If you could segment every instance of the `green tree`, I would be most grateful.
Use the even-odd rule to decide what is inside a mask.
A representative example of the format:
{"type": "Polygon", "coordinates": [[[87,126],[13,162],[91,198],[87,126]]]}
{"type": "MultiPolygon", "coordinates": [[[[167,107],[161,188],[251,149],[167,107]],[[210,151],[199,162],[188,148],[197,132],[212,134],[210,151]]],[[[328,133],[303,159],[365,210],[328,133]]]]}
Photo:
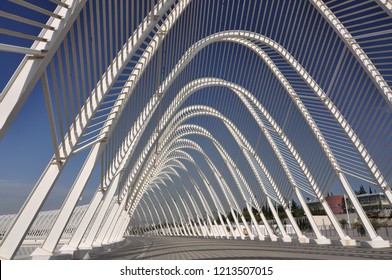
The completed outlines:
{"type": "Polygon", "coordinates": [[[359,189],[359,191],[355,191],[355,193],[356,195],[367,194],[367,193],[363,185],[361,185],[359,189]]]}
{"type": "Polygon", "coordinates": [[[293,200],[292,199],[291,212],[292,210],[292,215],[295,217],[302,217],[304,216],[304,212],[303,208],[299,205],[293,200]]]}
{"type": "Polygon", "coordinates": [[[343,229],[345,229],[348,223],[346,219],[342,218],[344,219],[342,219],[339,221],[343,229]]]}
{"type": "Polygon", "coordinates": [[[371,219],[371,223],[376,232],[377,232],[379,228],[381,228],[382,225],[379,223],[378,219],[371,219]]]}
{"type": "Polygon", "coordinates": [[[364,227],[362,223],[360,221],[356,221],[353,226],[354,226],[354,227],[361,236],[365,236],[366,232],[364,227]]]}

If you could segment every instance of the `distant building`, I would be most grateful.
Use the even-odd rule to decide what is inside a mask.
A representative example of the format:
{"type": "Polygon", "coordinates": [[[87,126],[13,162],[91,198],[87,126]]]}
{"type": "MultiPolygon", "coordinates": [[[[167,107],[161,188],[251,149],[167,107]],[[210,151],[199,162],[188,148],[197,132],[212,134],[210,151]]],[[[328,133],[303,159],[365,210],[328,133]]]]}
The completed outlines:
{"type": "Polygon", "coordinates": [[[392,208],[387,199],[383,193],[374,193],[372,194],[365,194],[357,195],[357,197],[365,212],[374,212],[384,210],[391,210],[392,208]]]}
{"type": "Polygon", "coordinates": [[[335,195],[331,196],[327,196],[326,199],[326,200],[332,211],[335,215],[338,214],[342,214],[346,213],[345,202],[344,196],[342,195],[335,195]]]}
{"type": "MultiPolygon", "coordinates": [[[[363,208],[365,212],[375,212],[383,210],[392,210],[392,208],[387,199],[383,193],[375,193],[371,194],[365,194],[357,195],[357,199],[363,208]]],[[[348,206],[348,212],[353,212],[354,210],[350,200],[346,197],[345,199],[344,195],[335,195],[331,196],[327,196],[326,199],[327,202],[334,214],[346,214],[346,199],[348,206]]],[[[317,202],[307,202],[308,206],[314,215],[319,215],[324,213],[324,210],[320,202],[316,201],[317,202]]]]}
{"type": "MultiPolygon", "coordinates": [[[[325,198],[333,213],[336,214],[342,214],[346,213],[345,202],[344,195],[331,195],[333,196],[328,196],[325,198]]],[[[325,215],[325,212],[320,202],[316,201],[312,201],[314,202],[307,202],[308,206],[314,215],[325,215]]]]}

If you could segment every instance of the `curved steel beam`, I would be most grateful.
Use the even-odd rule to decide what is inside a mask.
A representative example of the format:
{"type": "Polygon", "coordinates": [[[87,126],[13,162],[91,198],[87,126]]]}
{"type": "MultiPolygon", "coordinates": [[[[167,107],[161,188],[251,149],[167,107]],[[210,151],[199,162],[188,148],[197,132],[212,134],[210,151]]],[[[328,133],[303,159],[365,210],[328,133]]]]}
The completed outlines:
{"type": "MultiPolygon", "coordinates": [[[[183,139],[179,139],[178,138],[172,140],[170,145],[166,145],[166,149],[160,152],[160,157],[164,159],[171,153],[172,149],[168,149],[176,144],[180,143],[180,147],[175,148],[190,148],[195,150],[199,152],[204,157],[212,171],[219,183],[219,185],[223,192],[227,202],[232,209],[234,207],[230,201],[233,201],[237,212],[239,212],[243,221],[245,226],[247,226],[246,222],[241,209],[238,204],[230,189],[220,173],[213,164],[211,160],[197,144],[192,141],[183,139]],[[184,141],[187,143],[181,144],[180,142],[184,141]]],[[[208,180],[204,174],[203,179],[206,183],[207,188],[213,200],[217,207],[218,215],[223,214],[227,220],[227,216],[217,194],[215,192],[211,184],[208,180]]],[[[199,171],[202,172],[198,167],[192,159],[191,163],[192,162],[199,171]]],[[[187,161],[191,160],[188,154],[187,161]]],[[[163,162],[159,165],[164,165],[166,162],[163,162]]],[[[237,187],[240,188],[237,181],[237,187]]],[[[222,218],[219,216],[220,220],[222,218]]],[[[247,227],[248,231],[250,229],[247,227]]],[[[246,206],[249,208],[249,205],[246,206]]]]}
{"type": "MultiPolygon", "coordinates": [[[[202,49],[211,44],[221,41],[227,41],[241,44],[255,52],[267,65],[282,85],[298,109],[301,113],[320,144],[335,170],[340,173],[339,178],[349,195],[349,190],[345,188],[350,185],[341,170],[340,166],[330,148],[328,143],[324,138],[320,130],[300,98],[286,78],[275,64],[264,51],[253,42],[261,43],[273,49],[279,53],[313,91],[317,97],[324,105],[356,148],[359,155],[361,155],[369,170],[376,180],[380,187],[388,198],[392,204],[392,192],[388,186],[388,184],[369,153],[347,121],[332,101],[314,79],[290,53],[280,45],[273,40],[265,36],[250,31],[233,30],[235,31],[225,31],[211,35],[201,40],[190,47],[176,65],[163,83],[158,92],[164,94],[167,89],[186,66],[202,49]]],[[[354,195],[350,193],[350,199],[356,199],[354,195]]]]}
{"type": "MultiPolygon", "coordinates": [[[[216,194],[204,173],[198,166],[194,160],[187,153],[183,152],[181,158],[186,160],[190,162],[196,169],[202,178],[203,181],[206,186],[208,192],[212,198],[216,209],[217,209],[218,214],[223,214],[234,236],[235,236],[234,231],[232,228],[227,216],[223,209],[219,198],[216,194]]],[[[191,175],[185,167],[185,166],[181,165],[180,167],[185,170],[194,186],[197,193],[205,209],[207,214],[207,218],[211,217],[214,218],[211,210],[202,192],[195,181],[191,175]]],[[[233,198],[237,206],[235,207],[237,212],[241,213],[242,220],[244,220],[243,214],[234,197],[233,198]]],[[[240,227],[236,218],[235,220],[238,230],[240,227]]],[[[215,175],[220,173],[218,170],[214,169],[215,175]]],[[[228,200],[226,192],[224,192],[227,202],[230,204],[228,200]]],[[[228,183],[222,182],[228,189],[227,184],[228,183]]],[[[240,232],[241,237],[244,238],[244,237],[241,231],[240,232]]],[[[137,205],[136,201],[133,205],[137,205]]],[[[162,156],[165,153],[161,153],[162,156]]],[[[215,226],[217,226],[215,222],[214,220],[215,226]]],[[[223,177],[220,175],[221,179],[223,177]]],[[[231,192],[232,191],[228,190],[232,194],[231,192]]],[[[167,152],[170,153],[171,151],[167,152]]],[[[231,208],[232,210],[232,205],[231,208]]]]}
{"type": "MultiPolygon", "coordinates": [[[[311,0],[310,2],[314,5],[320,14],[325,18],[328,23],[335,31],[350,50],[362,67],[364,68],[368,75],[376,86],[381,94],[388,104],[390,109],[392,109],[392,90],[374,64],[359,44],[338,18],[328,7],[322,0],[311,0]]],[[[392,5],[390,2],[383,0],[376,0],[382,8],[387,11],[390,16],[392,15],[392,5]]]]}
{"type": "MultiPolygon", "coordinates": [[[[280,192],[268,170],[245,138],[232,122],[221,114],[216,110],[206,106],[190,106],[185,109],[181,110],[173,119],[168,126],[169,135],[176,131],[178,126],[183,122],[190,118],[200,115],[207,115],[215,117],[223,122],[226,126],[239,146],[240,147],[244,146],[253,152],[254,156],[258,161],[262,170],[268,179],[276,194],[279,200],[279,202],[283,207],[293,226],[301,242],[309,242],[300,230],[289,209],[288,206],[280,192]]],[[[261,209],[256,200],[246,181],[237,168],[234,169],[238,172],[239,178],[235,175],[235,171],[231,168],[236,166],[235,162],[231,158],[219,142],[215,141],[214,144],[223,158],[227,160],[229,164],[227,165],[245,201],[248,201],[241,186],[242,184],[250,195],[253,202],[260,212],[261,209]]],[[[165,146],[169,138],[168,136],[162,141],[162,145],[165,146]]]]}

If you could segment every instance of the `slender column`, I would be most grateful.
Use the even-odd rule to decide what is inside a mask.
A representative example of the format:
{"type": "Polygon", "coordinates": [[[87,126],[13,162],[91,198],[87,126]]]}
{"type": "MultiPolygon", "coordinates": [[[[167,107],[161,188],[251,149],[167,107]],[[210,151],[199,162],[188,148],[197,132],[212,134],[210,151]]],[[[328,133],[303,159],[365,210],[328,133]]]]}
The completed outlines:
{"type": "Polygon", "coordinates": [[[113,240],[113,241],[117,241],[121,240],[126,229],[129,224],[130,220],[130,218],[126,212],[125,213],[125,218],[122,223],[121,228],[120,226],[117,234],[113,240]]]}
{"type": "Polygon", "coordinates": [[[218,215],[221,225],[221,227],[223,231],[226,236],[227,239],[229,239],[229,236],[225,227],[225,225],[224,221],[220,212],[218,210],[218,215]]]}
{"type": "Polygon", "coordinates": [[[201,232],[201,228],[198,226],[199,220],[197,214],[196,215],[196,219],[193,220],[193,225],[195,229],[197,236],[201,236],[203,235],[204,237],[202,230],[201,232]]]}
{"type": "Polygon", "coordinates": [[[71,238],[71,239],[68,244],[63,245],[59,251],[63,254],[68,254],[74,251],[76,251],[94,215],[104,195],[103,191],[102,190],[98,190],[95,194],[92,200],[89,205],[87,210],[81,221],[77,227],[76,230],[71,238]]]}
{"type": "Polygon", "coordinates": [[[220,232],[219,229],[219,225],[218,225],[216,220],[214,218],[213,220],[214,228],[217,235],[217,237],[219,237],[223,238],[223,236],[220,232]]]}
{"type": "Polygon", "coordinates": [[[174,235],[170,228],[166,214],[161,204],[161,203],[156,196],[155,192],[154,191],[150,192],[152,193],[155,199],[158,203],[159,206],[161,210],[162,215],[163,214],[165,222],[166,222],[166,228],[169,235],[174,235]]]}
{"type": "Polygon", "coordinates": [[[258,238],[261,240],[264,240],[265,238],[264,234],[263,234],[258,226],[258,224],[256,218],[254,216],[252,209],[252,208],[247,202],[247,208],[250,214],[250,216],[258,234],[258,238]]]}
{"type": "Polygon", "coordinates": [[[233,208],[229,209],[231,210],[231,213],[236,225],[238,231],[241,239],[245,239],[245,237],[243,233],[243,231],[241,231],[241,228],[239,224],[239,221],[238,221],[236,213],[235,213],[233,208]]]}
{"type": "Polygon", "coordinates": [[[291,242],[291,237],[289,236],[284,228],[284,227],[277,212],[276,211],[272,202],[270,198],[268,197],[266,197],[268,205],[274,217],[280,231],[282,235],[282,240],[285,242],[291,242]]]}
{"type": "Polygon", "coordinates": [[[187,223],[185,223],[185,226],[188,232],[188,236],[193,236],[193,235],[192,231],[187,223]]]}
{"type": "Polygon", "coordinates": [[[245,228],[247,231],[250,239],[253,240],[254,240],[254,236],[250,229],[248,224],[242,212],[240,215],[240,216],[244,226],[245,226],[245,228]]]}
{"type": "Polygon", "coordinates": [[[124,211],[124,209],[122,203],[121,203],[117,210],[116,216],[115,217],[110,225],[110,227],[102,243],[105,244],[109,244],[115,242],[113,239],[113,238],[117,233],[118,227],[121,226],[123,220],[122,219],[122,215],[124,211]]]}
{"type": "MultiPolygon", "coordinates": [[[[146,192],[145,194],[150,202],[154,210],[156,215],[157,215],[158,221],[161,227],[162,231],[163,234],[163,230],[162,226],[163,224],[161,220],[157,210],[149,195],[150,194],[146,192]]],[[[125,199],[123,199],[124,203],[126,202],[125,199]]],[[[125,205],[124,206],[125,208],[125,205]]]]}
{"type": "Polygon", "coordinates": [[[92,226],[88,233],[88,234],[83,244],[83,246],[79,245],[83,248],[87,247],[91,249],[91,246],[94,240],[103,220],[113,198],[119,182],[121,176],[118,174],[112,182],[109,188],[106,192],[101,206],[99,210],[98,214],[94,221],[92,226]]]}
{"type": "Polygon", "coordinates": [[[298,226],[298,225],[293,216],[289,208],[286,203],[283,205],[282,205],[285,212],[291,224],[292,225],[300,243],[308,243],[309,241],[309,239],[305,236],[304,235],[298,226]]]}
{"type": "Polygon", "coordinates": [[[193,217],[191,220],[189,217],[189,225],[191,228],[193,235],[193,236],[197,236],[199,235],[197,229],[193,223],[192,224],[193,217]]]}
{"type": "Polygon", "coordinates": [[[198,217],[200,227],[204,237],[209,237],[209,235],[208,230],[207,230],[204,222],[203,219],[202,219],[198,217]]]}
{"type": "MultiPolygon", "coordinates": [[[[209,231],[211,236],[216,237],[217,237],[216,230],[215,232],[214,226],[209,215],[207,213],[207,221],[210,226],[210,231],[209,231]]],[[[207,229],[208,231],[208,227],[207,225],[207,229]]]]}
{"type": "Polygon", "coordinates": [[[309,223],[310,223],[313,230],[316,235],[317,239],[315,241],[319,244],[329,244],[332,242],[331,241],[327,239],[324,235],[322,235],[315,222],[309,208],[302,195],[300,191],[297,187],[294,186],[294,189],[307,218],[308,218],[309,223]]]}
{"type": "Polygon", "coordinates": [[[233,238],[233,239],[237,239],[235,232],[230,220],[229,220],[227,215],[225,215],[226,224],[227,224],[230,230],[231,234],[233,238]]]}
{"type": "Polygon", "coordinates": [[[79,174],[67,196],[62,206],[59,214],[46,239],[42,246],[37,248],[31,255],[34,256],[52,255],[71,216],[73,211],[77,204],[87,182],[95,166],[97,155],[102,151],[103,145],[99,144],[100,145],[95,145],[89,154],[79,174]]]}
{"type": "Polygon", "coordinates": [[[93,243],[94,248],[95,247],[102,246],[105,236],[107,233],[109,229],[110,225],[114,218],[118,209],[120,204],[117,202],[116,202],[110,211],[110,212],[104,223],[102,228],[98,235],[93,243]]]}
{"type": "Polygon", "coordinates": [[[264,226],[267,231],[269,237],[271,241],[277,241],[277,237],[273,231],[266,218],[265,217],[264,213],[261,211],[260,210],[259,215],[262,220],[264,226]]]}
{"type": "Polygon", "coordinates": [[[345,176],[341,171],[338,175],[352,203],[357,212],[357,213],[361,220],[371,240],[372,241],[368,241],[364,244],[374,248],[379,248],[390,247],[389,241],[384,240],[377,234],[363,209],[349,184],[346,177],[345,176]]]}

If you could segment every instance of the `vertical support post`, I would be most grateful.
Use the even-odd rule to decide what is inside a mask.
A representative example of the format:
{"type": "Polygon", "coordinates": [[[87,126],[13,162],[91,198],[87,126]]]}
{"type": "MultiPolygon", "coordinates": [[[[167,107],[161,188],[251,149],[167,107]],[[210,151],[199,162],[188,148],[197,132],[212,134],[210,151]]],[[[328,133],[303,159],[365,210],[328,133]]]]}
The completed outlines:
{"type": "Polygon", "coordinates": [[[267,202],[274,217],[279,229],[281,232],[282,236],[282,240],[285,242],[291,242],[291,237],[289,236],[284,228],[279,216],[276,211],[272,202],[271,200],[267,195],[267,202]]]}
{"type": "Polygon", "coordinates": [[[245,239],[245,237],[242,231],[241,230],[238,219],[236,213],[235,213],[233,208],[229,209],[231,210],[231,213],[235,222],[237,229],[237,230],[239,233],[239,235],[241,239],[245,239]]]}

